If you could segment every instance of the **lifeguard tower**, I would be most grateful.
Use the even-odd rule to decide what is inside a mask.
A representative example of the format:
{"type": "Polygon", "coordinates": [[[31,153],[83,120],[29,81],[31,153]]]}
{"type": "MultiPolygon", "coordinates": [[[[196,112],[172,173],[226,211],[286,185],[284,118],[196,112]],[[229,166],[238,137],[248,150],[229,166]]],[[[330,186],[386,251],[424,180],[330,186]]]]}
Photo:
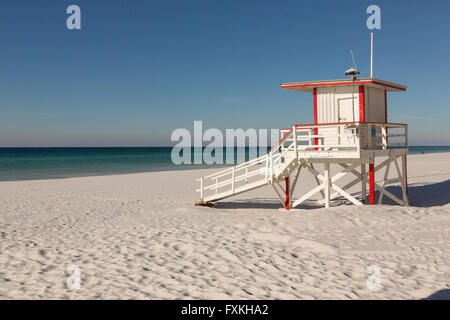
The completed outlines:
{"type": "Polygon", "coordinates": [[[387,93],[407,90],[405,86],[374,78],[356,78],[355,74],[351,74],[353,79],[300,82],[281,84],[281,89],[312,93],[314,104],[314,124],[296,124],[289,128],[281,130],[281,139],[266,155],[200,178],[200,198],[199,205],[208,205],[226,198],[268,185],[272,186],[279,199],[287,210],[301,204],[320,192],[320,203],[329,208],[334,198],[343,197],[355,205],[375,204],[375,193],[379,191],[377,203],[381,204],[385,196],[389,198],[400,205],[408,206],[407,176],[408,124],[388,123],[387,110],[387,93]],[[293,198],[295,188],[302,170],[306,170],[314,176],[318,185],[302,195],[293,198]],[[402,192],[401,199],[387,190],[387,185],[400,184],[402,192]],[[382,182],[375,183],[375,173],[385,168],[382,182]],[[351,193],[347,190],[359,184],[361,188],[360,194],[351,193]],[[342,186],[342,178],[350,174],[354,179],[342,186]],[[396,178],[389,176],[395,166],[396,178]],[[330,166],[337,170],[331,175],[330,166]],[[369,188],[369,198],[367,202],[367,184],[369,188]]]}

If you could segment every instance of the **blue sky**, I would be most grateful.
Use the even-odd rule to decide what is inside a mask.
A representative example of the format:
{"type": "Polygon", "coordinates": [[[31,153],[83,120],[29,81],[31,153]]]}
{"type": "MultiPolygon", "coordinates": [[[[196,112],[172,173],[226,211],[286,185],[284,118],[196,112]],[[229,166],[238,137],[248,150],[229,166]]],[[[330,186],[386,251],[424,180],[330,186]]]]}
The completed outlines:
{"type": "Polygon", "coordinates": [[[370,31],[366,27],[366,8],[371,4],[378,4],[382,11],[382,29],[375,32],[375,77],[409,86],[407,93],[391,93],[388,97],[389,121],[409,123],[410,145],[450,145],[450,40],[450,5],[449,1],[264,1],[155,1],[43,0],[37,1],[5,0],[0,2],[0,146],[164,146],[170,144],[170,133],[178,127],[192,129],[194,120],[203,120],[205,128],[281,128],[296,123],[311,123],[313,118],[312,95],[281,90],[278,84],[285,82],[344,78],[343,72],[352,65],[349,49],[353,49],[363,77],[369,74],[370,31]],[[66,28],[66,8],[71,4],[79,5],[82,12],[82,30],[72,32],[66,28]]]}

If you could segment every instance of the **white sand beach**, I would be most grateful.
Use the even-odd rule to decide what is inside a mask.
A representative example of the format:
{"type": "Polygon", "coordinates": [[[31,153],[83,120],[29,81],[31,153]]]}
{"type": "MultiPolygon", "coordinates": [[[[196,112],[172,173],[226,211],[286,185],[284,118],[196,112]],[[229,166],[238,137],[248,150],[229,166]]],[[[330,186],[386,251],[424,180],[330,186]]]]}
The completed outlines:
{"type": "MultiPolygon", "coordinates": [[[[46,180],[0,182],[0,299],[417,299],[426,298],[440,290],[450,289],[450,153],[408,156],[410,207],[403,207],[392,204],[365,207],[335,203],[331,209],[317,208],[311,203],[288,212],[282,208],[271,188],[267,187],[224,200],[214,208],[192,206],[197,199],[195,178],[215,170],[187,170],[46,180]],[[80,288],[68,290],[66,268],[71,265],[79,266],[81,274],[80,288]],[[367,268],[375,265],[380,269],[381,290],[369,290],[366,283],[368,277],[367,268]]],[[[302,186],[314,183],[310,177],[303,176],[302,186]]]]}

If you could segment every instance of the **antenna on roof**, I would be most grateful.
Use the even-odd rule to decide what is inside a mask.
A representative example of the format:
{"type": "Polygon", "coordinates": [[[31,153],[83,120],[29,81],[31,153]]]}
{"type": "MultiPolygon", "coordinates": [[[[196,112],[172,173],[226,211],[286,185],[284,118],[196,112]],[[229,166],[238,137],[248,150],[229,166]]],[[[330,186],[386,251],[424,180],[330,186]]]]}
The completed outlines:
{"type": "Polygon", "coordinates": [[[356,63],[353,52],[351,49],[350,51],[352,58],[354,66],[355,67],[350,67],[347,71],[346,69],[345,75],[350,76],[352,77],[352,81],[353,81],[357,78],[356,76],[360,74],[360,72],[357,68],[356,63]]]}
{"type": "Polygon", "coordinates": [[[356,63],[353,52],[351,49],[350,51],[354,65],[354,67],[352,67],[345,72],[345,75],[350,76],[351,76],[352,80],[352,107],[354,111],[354,83],[356,79],[357,81],[357,75],[361,74],[360,73],[360,72],[357,68],[356,63]]]}
{"type": "Polygon", "coordinates": [[[350,51],[352,58],[355,70],[356,69],[358,69],[356,65],[356,63],[353,52],[351,49],[350,51]]]}

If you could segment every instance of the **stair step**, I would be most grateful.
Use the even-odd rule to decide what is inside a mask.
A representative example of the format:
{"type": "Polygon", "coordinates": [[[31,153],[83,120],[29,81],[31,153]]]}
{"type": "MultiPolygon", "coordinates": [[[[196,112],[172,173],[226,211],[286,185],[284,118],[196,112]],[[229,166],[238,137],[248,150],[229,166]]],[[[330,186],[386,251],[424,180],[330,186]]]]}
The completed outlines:
{"type": "Polygon", "coordinates": [[[298,166],[299,162],[298,158],[294,157],[290,157],[288,158],[284,158],[286,162],[279,163],[274,167],[272,179],[266,179],[266,177],[260,180],[253,182],[249,184],[245,184],[235,188],[234,190],[231,190],[233,181],[226,183],[221,186],[223,188],[229,188],[229,189],[220,193],[211,195],[206,195],[203,200],[197,203],[197,205],[210,205],[215,202],[238,194],[256,189],[266,185],[268,185],[272,182],[269,180],[276,180],[283,179],[289,175],[298,166]]]}

